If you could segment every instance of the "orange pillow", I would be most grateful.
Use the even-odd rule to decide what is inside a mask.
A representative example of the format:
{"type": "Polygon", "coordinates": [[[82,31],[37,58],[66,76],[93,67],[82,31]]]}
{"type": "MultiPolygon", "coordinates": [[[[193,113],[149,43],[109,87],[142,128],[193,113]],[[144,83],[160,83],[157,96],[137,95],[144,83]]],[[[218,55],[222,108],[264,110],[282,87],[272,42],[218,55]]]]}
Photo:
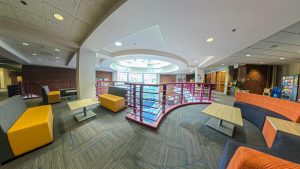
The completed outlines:
{"type": "Polygon", "coordinates": [[[270,155],[266,154],[256,150],[241,146],[237,150],[234,155],[231,159],[227,168],[228,169],[300,169],[300,165],[295,163],[290,162],[270,155]]]}

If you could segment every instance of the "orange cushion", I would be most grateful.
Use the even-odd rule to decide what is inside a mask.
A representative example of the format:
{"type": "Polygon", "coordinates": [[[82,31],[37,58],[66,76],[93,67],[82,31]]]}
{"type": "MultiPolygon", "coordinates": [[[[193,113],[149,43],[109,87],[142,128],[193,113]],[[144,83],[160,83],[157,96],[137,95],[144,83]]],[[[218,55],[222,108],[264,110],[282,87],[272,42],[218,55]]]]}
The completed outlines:
{"type": "Polygon", "coordinates": [[[300,122],[300,104],[295,102],[280,99],[266,96],[248,93],[237,92],[235,95],[235,101],[249,104],[263,108],[277,113],[286,117],[292,121],[295,122],[300,122]]]}
{"type": "Polygon", "coordinates": [[[271,148],[273,144],[274,140],[276,136],[277,131],[274,128],[269,121],[269,120],[266,119],[264,124],[262,132],[268,147],[271,148]]]}
{"type": "Polygon", "coordinates": [[[230,161],[229,165],[228,165],[227,169],[300,169],[300,165],[295,163],[290,162],[270,155],[266,154],[256,150],[245,147],[239,147],[230,161]]]}

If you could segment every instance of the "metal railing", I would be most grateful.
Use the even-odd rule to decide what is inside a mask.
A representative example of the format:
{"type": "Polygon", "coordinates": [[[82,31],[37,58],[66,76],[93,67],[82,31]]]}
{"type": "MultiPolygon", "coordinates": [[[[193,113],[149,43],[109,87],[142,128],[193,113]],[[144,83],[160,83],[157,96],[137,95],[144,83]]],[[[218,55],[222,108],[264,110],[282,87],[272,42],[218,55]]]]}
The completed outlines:
{"type": "Polygon", "coordinates": [[[125,88],[127,91],[127,95],[125,99],[127,108],[126,111],[127,113],[126,118],[131,121],[153,128],[157,128],[164,117],[170,112],[176,108],[181,106],[195,104],[208,104],[212,102],[211,93],[213,84],[205,83],[192,83],[188,82],[182,83],[175,83],[153,84],[131,83],[126,82],[108,81],[97,81],[97,95],[105,94],[110,86],[119,86],[125,88]]]}

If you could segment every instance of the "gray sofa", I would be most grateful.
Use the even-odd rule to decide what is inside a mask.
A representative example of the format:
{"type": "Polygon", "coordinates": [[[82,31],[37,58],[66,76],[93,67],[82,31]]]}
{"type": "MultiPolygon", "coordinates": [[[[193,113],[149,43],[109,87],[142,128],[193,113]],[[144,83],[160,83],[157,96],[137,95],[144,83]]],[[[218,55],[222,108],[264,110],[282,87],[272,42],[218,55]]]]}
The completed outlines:
{"type": "Polygon", "coordinates": [[[8,131],[19,118],[25,111],[27,108],[20,95],[17,95],[5,100],[4,100],[0,102],[0,163],[2,163],[10,159],[14,158],[14,155],[11,149],[8,139],[7,134],[6,134],[8,131]]]}

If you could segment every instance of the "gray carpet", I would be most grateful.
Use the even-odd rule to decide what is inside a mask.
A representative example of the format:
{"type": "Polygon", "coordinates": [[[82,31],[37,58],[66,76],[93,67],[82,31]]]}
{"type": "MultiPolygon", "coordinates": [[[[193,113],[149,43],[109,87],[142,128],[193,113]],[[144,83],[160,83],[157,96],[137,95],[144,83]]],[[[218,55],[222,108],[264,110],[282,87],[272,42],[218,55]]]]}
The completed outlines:
{"type": "MultiPolygon", "coordinates": [[[[71,112],[65,102],[62,103],[53,105],[54,117],[54,133],[55,139],[53,143],[36,150],[9,162],[1,167],[9,169],[17,168],[28,169],[69,169],[116,168],[128,169],[141,168],[176,168],[174,169],[193,168],[216,169],[218,161],[222,153],[225,144],[228,139],[232,139],[252,145],[261,146],[266,146],[261,132],[253,125],[244,119],[244,127],[237,127],[235,131],[234,138],[230,138],[204,125],[209,116],[199,112],[208,105],[195,105],[182,107],[170,113],[159,128],[158,130],[154,131],[129,122],[125,118],[125,112],[112,113],[107,110],[100,107],[91,108],[98,116],[82,123],[78,123],[74,118],[74,112],[71,112]]],[[[40,100],[37,99],[26,102],[32,106],[39,103],[40,100]]]]}

